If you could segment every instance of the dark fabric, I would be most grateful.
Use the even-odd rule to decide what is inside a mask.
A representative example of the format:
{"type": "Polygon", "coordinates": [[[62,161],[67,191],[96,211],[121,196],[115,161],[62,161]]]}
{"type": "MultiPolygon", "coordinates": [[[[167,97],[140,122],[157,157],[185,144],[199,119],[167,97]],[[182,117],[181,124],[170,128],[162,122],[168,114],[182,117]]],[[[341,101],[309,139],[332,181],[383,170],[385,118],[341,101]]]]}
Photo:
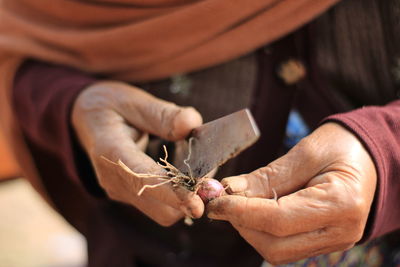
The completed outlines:
{"type": "Polygon", "coordinates": [[[349,110],[367,105],[383,105],[397,98],[400,87],[399,59],[400,55],[400,0],[388,0],[384,1],[376,0],[351,0],[342,2],[336,7],[313,22],[310,27],[310,48],[313,66],[319,77],[312,81],[320,88],[324,88],[330,95],[330,102],[333,102],[338,110],[349,110]]]}

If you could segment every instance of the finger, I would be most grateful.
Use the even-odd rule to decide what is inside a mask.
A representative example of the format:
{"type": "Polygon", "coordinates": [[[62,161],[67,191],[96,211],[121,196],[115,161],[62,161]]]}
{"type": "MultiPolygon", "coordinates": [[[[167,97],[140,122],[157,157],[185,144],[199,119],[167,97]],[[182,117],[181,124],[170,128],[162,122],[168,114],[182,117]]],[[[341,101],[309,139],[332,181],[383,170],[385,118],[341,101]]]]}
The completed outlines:
{"type": "Polygon", "coordinates": [[[316,230],[287,237],[277,237],[270,234],[245,228],[237,225],[233,225],[244,239],[250,244],[269,262],[275,265],[294,262],[299,260],[333,252],[345,250],[351,248],[354,244],[343,239],[342,231],[334,228],[325,228],[316,230]]]}
{"type": "Polygon", "coordinates": [[[199,196],[195,193],[181,186],[172,187],[176,194],[176,195],[180,201],[181,204],[179,206],[180,210],[187,216],[189,216],[193,218],[199,218],[203,215],[205,207],[199,196]]]}
{"type": "MultiPolygon", "coordinates": [[[[141,150],[132,140],[131,135],[131,130],[135,130],[121,122],[111,124],[103,125],[100,130],[107,134],[102,135],[97,142],[104,144],[95,146],[98,150],[100,146],[100,151],[91,152],[97,157],[102,156],[115,163],[119,160],[131,170],[136,173],[145,174],[150,174],[164,176],[166,175],[166,171],[152,159],[144,153],[141,150]]],[[[173,183],[168,183],[152,188],[146,188],[140,196],[137,195],[146,185],[151,186],[155,186],[166,181],[165,179],[155,178],[156,177],[144,178],[138,177],[128,172],[119,166],[112,166],[118,170],[121,176],[128,180],[128,185],[132,190],[132,198],[138,198],[142,197],[147,199],[149,197],[157,200],[160,202],[182,211],[187,215],[196,218],[201,217],[204,211],[204,204],[198,195],[182,187],[173,187],[173,183]]],[[[110,164],[102,159],[96,159],[103,161],[103,164],[110,164]]],[[[112,121],[118,121],[118,118],[113,118],[112,121]]],[[[115,114],[116,117],[120,115],[115,114]]],[[[109,165],[104,167],[110,167],[109,165]]]]}
{"type": "Polygon", "coordinates": [[[341,194],[335,195],[340,190],[335,190],[331,184],[326,183],[303,189],[295,193],[282,197],[276,201],[268,199],[258,198],[249,198],[241,196],[223,196],[211,201],[207,206],[208,217],[213,219],[230,221],[232,223],[248,228],[266,232],[279,236],[287,236],[303,232],[307,232],[322,228],[336,220],[339,221],[339,210],[345,211],[343,205],[339,205],[338,200],[341,194]]]}
{"type": "Polygon", "coordinates": [[[98,178],[101,186],[106,189],[107,194],[111,199],[130,204],[161,225],[166,226],[170,226],[183,217],[185,213],[181,210],[178,210],[164,203],[153,197],[137,196],[136,187],[137,180],[130,176],[127,177],[127,173],[122,170],[120,166],[116,165],[113,161],[100,159],[93,161],[96,171],[99,175],[98,178]],[[117,171],[114,170],[118,167],[117,171]]]}
{"type": "Polygon", "coordinates": [[[163,226],[170,226],[172,225],[183,217],[185,213],[161,202],[154,199],[144,198],[134,198],[131,204],[154,221],[163,226]],[[152,206],[153,208],[148,209],[152,206]]]}
{"type": "MultiPolygon", "coordinates": [[[[130,174],[120,168],[119,172],[126,176],[129,176],[125,178],[131,180],[131,187],[135,198],[142,198],[146,199],[151,198],[155,199],[185,213],[185,214],[194,218],[200,218],[204,211],[204,205],[199,196],[193,192],[181,186],[175,186],[170,179],[151,177],[144,178],[130,174]]],[[[125,151],[120,153],[121,158],[120,161],[136,173],[143,174],[148,174],[159,175],[165,177],[167,173],[149,157],[139,150],[132,150],[130,151],[125,151]]]]}
{"type": "Polygon", "coordinates": [[[157,98],[138,88],[126,84],[120,83],[110,83],[104,83],[102,86],[114,88],[117,87],[116,93],[112,94],[113,100],[113,108],[126,120],[135,127],[141,130],[155,135],[167,140],[174,141],[182,139],[188,135],[192,129],[202,124],[202,117],[193,107],[181,107],[169,102],[157,98]]]}
{"type": "Polygon", "coordinates": [[[228,193],[243,195],[250,197],[274,198],[274,190],[278,196],[281,196],[301,189],[311,178],[319,173],[323,165],[317,157],[306,147],[311,146],[308,144],[304,144],[296,147],[280,158],[272,162],[266,166],[244,175],[225,178],[222,180],[222,184],[228,187],[228,193]]]}
{"type": "Polygon", "coordinates": [[[259,169],[249,174],[223,179],[223,185],[228,186],[228,193],[244,195],[248,197],[259,197],[270,198],[274,197],[274,191],[280,196],[294,192],[304,187],[310,179],[323,172],[325,168],[335,161],[348,161],[348,158],[344,159],[348,154],[346,151],[358,150],[361,145],[353,142],[346,142],[352,144],[352,147],[343,147],[342,143],[336,145],[335,142],[341,141],[354,138],[353,136],[348,136],[347,132],[345,136],[337,136],[338,126],[327,123],[315,131],[309,136],[303,139],[285,155],[272,162],[265,167],[259,169]]]}
{"type": "MultiPolygon", "coordinates": [[[[201,217],[204,211],[204,205],[201,199],[198,195],[182,186],[173,184],[169,178],[165,179],[153,178],[142,178],[133,176],[131,177],[135,182],[136,186],[135,188],[138,193],[142,190],[145,185],[152,185],[157,187],[145,189],[142,195],[143,197],[150,196],[164,203],[184,212],[185,214],[194,218],[198,218],[201,217]],[[165,183],[159,187],[158,185],[162,183],[165,183]]],[[[166,171],[157,164],[147,155],[140,151],[135,151],[135,154],[130,151],[126,151],[126,154],[121,153],[121,158],[125,159],[125,163],[130,169],[135,171],[140,170],[140,173],[149,174],[158,174],[165,177],[166,171]]]]}

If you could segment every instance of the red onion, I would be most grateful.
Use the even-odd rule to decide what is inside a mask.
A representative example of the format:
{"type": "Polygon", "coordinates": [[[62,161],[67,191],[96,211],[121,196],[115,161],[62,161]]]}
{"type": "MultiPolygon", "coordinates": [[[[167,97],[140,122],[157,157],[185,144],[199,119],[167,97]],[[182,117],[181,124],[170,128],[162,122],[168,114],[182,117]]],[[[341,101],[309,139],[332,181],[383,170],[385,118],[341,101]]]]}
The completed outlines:
{"type": "Polygon", "coordinates": [[[208,203],[209,201],[222,195],[224,188],[222,184],[217,180],[209,178],[205,178],[200,181],[199,187],[197,191],[197,193],[203,201],[204,203],[208,203]]]}

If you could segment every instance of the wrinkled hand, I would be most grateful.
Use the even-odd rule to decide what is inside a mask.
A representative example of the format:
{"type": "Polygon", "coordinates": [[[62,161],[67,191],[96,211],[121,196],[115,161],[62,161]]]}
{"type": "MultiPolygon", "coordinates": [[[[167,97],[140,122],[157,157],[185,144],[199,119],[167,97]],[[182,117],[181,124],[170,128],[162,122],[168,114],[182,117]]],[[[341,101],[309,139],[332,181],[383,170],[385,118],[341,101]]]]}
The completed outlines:
{"type": "Polygon", "coordinates": [[[195,194],[183,188],[173,187],[169,184],[146,190],[139,196],[137,195],[140,189],[145,185],[157,184],[164,181],[158,178],[143,178],[133,177],[119,167],[101,158],[102,156],[114,162],[120,160],[136,173],[165,174],[164,170],[142,151],[147,142],[147,132],[167,140],[174,141],[182,139],[194,128],[202,124],[202,118],[197,111],[189,107],[184,108],[156,98],[141,90],[123,83],[107,81],[103,81],[90,86],[79,95],[74,105],[72,113],[72,124],[82,145],[89,156],[95,169],[99,182],[111,199],[117,200],[134,206],[158,223],[164,226],[170,226],[186,214],[198,219],[203,213],[204,205],[200,198],[195,194]]]}
{"type": "Polygon", "coordinates": [[[376,187],[376,172],[373,162],[364,147],[354,135],[341,126],[335,123],[328,123],[321,126],[309,136],[304,139],[284,156],[271,163],[267,166],[245,175],[226,178],[222,181],[224,185],[229,185],[229,192],[233,195],[224,196],[211,201],[207,207],[209,218],[229,221],[250,244],[268,261],[274,264],[282,264],[317,255],[351,248],[362,237],[376,187]],[[279,198],[275,202],[273,190],[275,190],[279,198]]]}

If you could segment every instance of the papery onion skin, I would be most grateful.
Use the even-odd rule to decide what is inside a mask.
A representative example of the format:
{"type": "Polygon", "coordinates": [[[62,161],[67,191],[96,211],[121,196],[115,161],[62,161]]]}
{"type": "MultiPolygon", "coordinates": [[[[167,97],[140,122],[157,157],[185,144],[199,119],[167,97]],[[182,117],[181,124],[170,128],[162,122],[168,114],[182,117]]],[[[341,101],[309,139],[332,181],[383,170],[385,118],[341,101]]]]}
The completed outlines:
{"type": "Polygon", "coordinates": [[[199,187],[197,191],[197,193],[206,205],[209,201],[210,201],[222,195],[224,191],[224,188],[222,184],[217,180],[209,178],[203,178],[201,182],[199,183],[199,187]]]}

